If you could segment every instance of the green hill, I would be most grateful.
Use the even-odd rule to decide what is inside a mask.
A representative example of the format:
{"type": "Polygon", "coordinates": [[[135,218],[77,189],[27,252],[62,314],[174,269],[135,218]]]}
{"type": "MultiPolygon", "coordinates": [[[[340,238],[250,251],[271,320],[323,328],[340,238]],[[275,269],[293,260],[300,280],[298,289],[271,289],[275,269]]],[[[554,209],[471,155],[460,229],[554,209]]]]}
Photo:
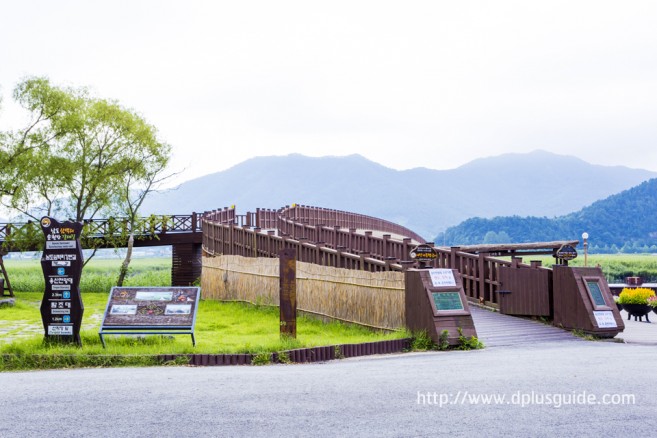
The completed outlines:
{"type": "Polygon", "coordinates": [[[657,252],[657,179],[652,179],[637,186],[596,202],[576,212],[555,218],[510,216],[487,219],[475,217],[449,228],[436,238],[436,244],[441,245],[454,246],[487,243],[518,243],[559,240],[579,240],[583,232],[588,231],[590,252],[657,252]]]}

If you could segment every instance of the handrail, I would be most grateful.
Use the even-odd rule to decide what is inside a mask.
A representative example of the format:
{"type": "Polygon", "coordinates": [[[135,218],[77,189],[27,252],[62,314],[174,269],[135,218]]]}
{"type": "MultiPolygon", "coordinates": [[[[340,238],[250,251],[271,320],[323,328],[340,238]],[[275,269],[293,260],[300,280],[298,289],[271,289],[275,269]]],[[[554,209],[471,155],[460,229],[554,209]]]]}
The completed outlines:
{"type": "MultiPolygon", "coordinates": [[[[203,218],[203,250],[210,255],[222,254],[237,255],[249,257],[277,257],[278,251],[286,247],[296,248],[297,260],[328,266],[374,271],[394,270],[401,271],[418,265],[409,258],[409,252],[421,237],[409,230],[382,220],[348,212],[295,205],[277,210],[257,209],[255,215],[248,213],[243,220],[235,220],[234,213],[224,210],[206,214],[203,218]]],[[[457,247],[441,248],[436,247],[437,256],[431,267],[438,268],[457,269],[461,275],[466,295],[470,300],[483,302],[494,307],[499,307],[500,267],[513,267],[525,269],[547,269],[534,262],[530,265],[523,264],[517,256],[508,261],[493,257],[487,253],[469,253],[457,247]]]]}

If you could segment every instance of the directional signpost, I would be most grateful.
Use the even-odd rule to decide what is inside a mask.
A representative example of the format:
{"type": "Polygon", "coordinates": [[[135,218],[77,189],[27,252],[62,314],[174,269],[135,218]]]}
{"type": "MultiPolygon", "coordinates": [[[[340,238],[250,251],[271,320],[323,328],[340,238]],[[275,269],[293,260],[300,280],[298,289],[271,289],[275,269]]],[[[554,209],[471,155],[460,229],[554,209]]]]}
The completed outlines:
{"type": "Polygon", "coordinates": [[[62,342],[74,342],[81,346],[80,331],[81,323],[84,309],[79,290],[79,284],[82,270],[83,258],[80,242],[80,236],[83,226],[82,222],[60,222],[49,217],[43,217],[40,222],[45,238],[45,244],[41,262],[43,272],[45,280],[45,291],[41,306],[41,313],[46,339],[62,342]]]}

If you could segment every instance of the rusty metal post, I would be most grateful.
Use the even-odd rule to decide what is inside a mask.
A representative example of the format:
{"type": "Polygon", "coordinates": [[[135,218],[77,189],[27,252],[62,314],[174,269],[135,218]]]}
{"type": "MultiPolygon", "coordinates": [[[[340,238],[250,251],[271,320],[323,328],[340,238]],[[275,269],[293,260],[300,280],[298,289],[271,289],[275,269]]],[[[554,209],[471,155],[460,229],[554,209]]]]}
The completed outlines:
{"type": "Polygon", "coordinates": [[[280,267],[280,333],[281,337],[286,336],[296,338],[296,311],[297,307],[296,298],[296,251],[292,248],[286,248],[279,251],[280,267]]]}

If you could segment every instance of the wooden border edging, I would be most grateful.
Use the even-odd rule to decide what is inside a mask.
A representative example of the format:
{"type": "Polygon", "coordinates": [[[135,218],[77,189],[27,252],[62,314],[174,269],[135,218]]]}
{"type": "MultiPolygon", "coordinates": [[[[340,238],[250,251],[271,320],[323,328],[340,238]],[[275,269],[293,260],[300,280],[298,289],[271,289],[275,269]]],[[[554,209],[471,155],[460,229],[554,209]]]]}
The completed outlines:
{"type": "MultiPolygon", "coordinates": [[[[303,363],[322,362],[336,359],[381,354],[399,353],[410,348],[411,339],[409,338],[356,344],[348,344],[324,346],[290,350],[271,354],[271,363],[285,363],[285,360],[281,361],[279,357],[280,353],[287,353],[290,363],[303,363]]],[[[249,365],[250,365],[255,355],[251,354],[173,354],[157,356],[163,363],[176,360],[181,357],[188,357],[188,365],[199,366],[249,365]]]]}

